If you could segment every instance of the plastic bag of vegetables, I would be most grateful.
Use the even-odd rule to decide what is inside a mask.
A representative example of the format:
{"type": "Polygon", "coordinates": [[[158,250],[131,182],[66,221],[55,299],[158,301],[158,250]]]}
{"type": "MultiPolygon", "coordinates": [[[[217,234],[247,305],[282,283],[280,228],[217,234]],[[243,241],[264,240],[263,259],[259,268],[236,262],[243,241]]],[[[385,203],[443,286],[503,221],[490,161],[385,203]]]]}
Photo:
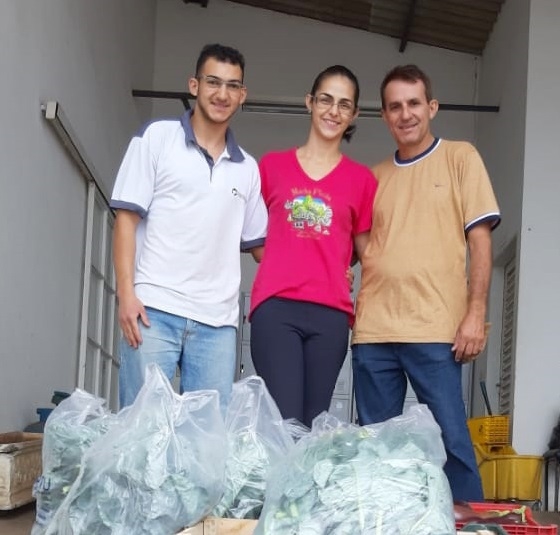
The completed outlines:
{"type": "Polygon", "coordinates": [[[36,519],[30,535],[42,535],[68,493],[71,486],[78,476],[84,454],[97,439],[106,433],[115,420],[115,416],[105,406],[105,400],[77,388],[70,396],[59,403],[50,414],[45,425],[42,452],[42,474],[34,483],[33,494],[36,499],[36,519]]]}
{"type": "Polygon", "coordinates": [[[282,460],[294,445],[291,435],[293,424],[287,425],[282,419],[280,412],[268,391],[262,378],[255,376],[251,376],[234,384],[225,419],[228,439],[228,455],[226,467],[225,492],[220,502],[212,512],[213,516],[228,518],[237,518],[258,519],[262,509],[265,495],[266,480],[270,465],[282,460]]]}
{"type": "Polygon", "coordinates": [[[334,416],[324,413],[314,420],[311,432],[297,443],[285,460],[278,463],[272,468],[264,507],[254,535],[321,535],[332,533],[339,535],[376,534],[391,535],[450,535],[455,533],[452,497],[448,482],[442,468],[446,458],[440,429],[425,405],[412,406],[404,415],[379,424],[361,427],[339,422],[334,416]]]}
{"type": "Polygon", "coordinates": [[[85,534],[138,535],[168,535],[198,522],[210,512],[222,495],[226,453],[226,439],[224,423],[219,409],[218,392],[209,390],[184,393],[180,396],[174,392],[167,378],[156,364],[149,364],[146,370],[145,382],[134,403],[117,414],[117,422],[87,450],[78,476],[47,529],[45,535],[81,535],[85,534]]]}

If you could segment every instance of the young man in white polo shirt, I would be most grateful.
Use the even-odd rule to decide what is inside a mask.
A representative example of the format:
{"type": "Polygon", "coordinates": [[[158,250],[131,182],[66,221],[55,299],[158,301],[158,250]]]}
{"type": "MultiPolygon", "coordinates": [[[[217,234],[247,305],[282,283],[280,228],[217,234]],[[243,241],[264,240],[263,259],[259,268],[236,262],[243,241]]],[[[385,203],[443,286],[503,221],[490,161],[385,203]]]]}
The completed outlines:
{"type": "Polygon", "coordinates": [[[145,365],[155,361],[171,380],[178,365],[181,371],[180,390],[218,389],[222,409],[226,407],[234,377],[240,277],[240,250],[252,252],[256,259],[260,258],[267,225],[267,212],[260,193],[260,179],[256,161],[236,144],[229,126],[230,119],[247,97],[243,82],[244,58],[236,49],[217,44],[203,47],[197,62],[195,76],[188,81],[189,90],[196,98],[196,106],[179,120],[156,121],[148,125],[132,139],[118,173],[110,204],[117,211],[114,233],[114,261],[119,302],[119,321],[122,331],[119,383],[121,408],[132,403],[143,383],[145,365]]]}

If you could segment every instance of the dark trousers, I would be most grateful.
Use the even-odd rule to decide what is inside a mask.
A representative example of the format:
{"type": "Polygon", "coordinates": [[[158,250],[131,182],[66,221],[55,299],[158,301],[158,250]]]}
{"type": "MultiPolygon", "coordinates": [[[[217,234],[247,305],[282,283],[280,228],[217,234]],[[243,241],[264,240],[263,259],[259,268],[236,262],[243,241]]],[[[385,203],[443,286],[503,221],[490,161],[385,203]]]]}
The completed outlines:
{"type": "Polygon", "coordinates": [[[279,408],[284,419],[295,418],[306,425],[311,426],[313,418],[323,411],[328,411],[335,384],[348,349],[349,326],[347,314],[339,310],[313,303],[277,298],[270,298],[258,306],[251,316],[251,354],[256,373],[263,378],[269,391],[279,408]]]}

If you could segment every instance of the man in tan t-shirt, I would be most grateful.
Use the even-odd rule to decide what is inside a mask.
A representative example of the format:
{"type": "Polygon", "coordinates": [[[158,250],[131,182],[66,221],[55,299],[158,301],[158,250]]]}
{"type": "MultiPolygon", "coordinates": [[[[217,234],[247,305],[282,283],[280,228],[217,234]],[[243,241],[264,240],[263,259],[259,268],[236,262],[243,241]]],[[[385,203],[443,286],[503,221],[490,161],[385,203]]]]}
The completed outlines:
{"type": "Polygon", "coordinates": [[[373,168],[379,184],[374,206],[373,224],[369,242],[362,260],[362,280],[357,300],[356,319],[352,340],[355,395],[360,424],[376,423],[401,414],[405,398],[408,378],[420,403],[427,404],[441,428],[447,455],[446,470],[454,500],[483,501],[480,478],[467,426],[462,394],[461,365],[476,358],[485,345],[487,298],[492,266],[491,230],[500,222],[500,214],[488,175],[479,154],[470,143],[440,140],[431,133],[430,122],[438,112],[438,102],[432,98],[430,80],[416,65],[397,66],[387,74],[381,86],[382,116],[397,144],[396,154],[373,168]],[[467,248],[469,260],[467,273],[467,248]]]}

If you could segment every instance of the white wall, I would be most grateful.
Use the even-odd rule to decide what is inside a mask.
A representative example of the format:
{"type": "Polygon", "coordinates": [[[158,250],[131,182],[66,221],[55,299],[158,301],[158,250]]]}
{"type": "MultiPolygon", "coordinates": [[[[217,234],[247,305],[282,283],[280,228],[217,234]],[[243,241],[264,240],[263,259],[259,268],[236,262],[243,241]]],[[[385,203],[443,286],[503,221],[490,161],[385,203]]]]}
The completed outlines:
{"type": "MultiPolygon", "coordinates": [[[[476,59],[472,56],[410,43],[404,55],[398,52],[399,41],[363,31],[340,27],[220,0],[212,0],[206,8],[173,0],[159,0],[154,77],[154,90],[186,91],[186,81],[193,73],[197,57],[202,46],[213,41],[237,47],[246,57],[246,80],[250,98],[304,97],[311,87],[314,78],[324,67],[340,62],[353,70],[360,80],[362,101],[379,101],[378,88],[385,73],[394,65],[415,62],[427,70],[433,79],[437,96],[443,103],[473,104],[476,97],[475,71],[476,59]]],[[[256,157],[269,150],[295,146],[305,141],[308,128],[308,118],[243,113],[239,113],[234,123],[237,140],[256,157]]],[[[370,165],[394,151],[393,143],[381,119],[358,119],[358,133],[347,148],[348,154],[370,165]]],[[[433,127],[438,135],[450,138],[474,139],[474,113],[441,112],[433,127]]],[[[154,105],[154,116],[165,116],[183,113],[181,104],[158,101],[154,105]]],[[[242,290],[249,290],[255,268],[251,259],[244,256],[242,290]]]]}
{"type": "MultiPolygon", "coordinates": [[[[502,213],[502,222],[493,234],[495,265],[490,298],[489,316],[493,326],[490,334],[487,353],[488,363],[484,357],[477,363],[475,373],[475,390],[480,379],[486,380],[491,405],[494,411],[498,411],[498,390],[501,341],[503,266],[506,261],[518,254],[518,237],[521,223],[525,146],[525,122],[529,4],[524,0],[511,0],[504,4],[485,50],[481,63],[479,93],[480,101],[500,106],[500,113],[495,115],[485,114],[478,117],[476,127],[476,142],[488,169],[502,213]]],[[[474,414],[484,414],[481,396],[475,396],[474,414]]]]}
{"type": "MultiPolygon", "coordinates": [[[[362,102],[378,101],[378,85],[387,70],[397,64],[416,62],[432,76],[436,98],[445,103],[501,104],[500,115],[440,111],[433,130],[442,137],[477,140],[495,183],[505,220],[496,235],[496,250],[500,253],[519,232],[522,185],[524,113],[527,31],[525,0],[507,2],[482,63],[472,56],[410,43],[404,55],[398,52],[398,40],[231,3],[224,0],[212,0],[206,8],[176,0],[95,0],[0,0],[0,67],[4,73],[0,96],[7,105],[0,129],[1,184],[5,200],[3,224],[0,228],[0,295],[6,304],[0,325],[0,391],[10,403],[0,405],[0,430],[21,428],[35,419],[36,406],[49,406],[53,389],[71,390],[75,384],[82,267],[85,197],[84,183],[39,112],[39,103],[47,98],[59,100],[108,191],[128,139],[151,111],[151,100],[130,98],[130,89],[184,90],[201,47],[208,42],[221,42],[240,48],[247,60],[246,79],[251,97],[304,97],[318,71],[334,63],[346,64],[358,75],[362,88],[362,102]]],[[[266,151],[301,144],[307,135],[308,118],[242,113],[235,120],[236,135],[243,146],[258,157],[266,151]]],[[[347,149],[348,154],[370,165],[395,150],[381,119],[360,119],[358,133],[347,149]]],[[[156,101],[153,116],[181,115],[183,107],[175,102],[156,101]]],[[[251,259],[244,257],[242,290],[249,290],[255,268],[251,259]]],[[[553,0],[540,4],[551,11],[553,0]]]]}
{"type": "Polygon", "coordinates": [[[521,233],[519,299],[515,401],[514,442],[521,451],[544,451],[554,425],[560,413],[560,354],[557,337],[560,314],[560,213],[558,209],[560,190],[558,159],[558,125],[560,121],[560,109],[558,105],[558,88],[560,84],[560,34],[557,29],[560,18],[560,3],[556,0],[531,0],[529,49],[523,202],[521,233]]]}
{"type": "MultiPolygon", "coordinates": [[[[557,242],[559,220],[551,205],[558,197],[559,182],[556,177],[553,125],[558,112],[552,96],[558,86],[558,42],[554,28],[560,6],[556,0],[510,0],[506,2],[482,58],[411,44],[402,55],[394,39],[231,3],[224,0],[213,0],[207,9],[173,0],[158,0],[154,89],[184,91],[201,46],[216,41],[238,47],[247,59],[246,80],[251,98],[304,96],[317,72],[330,64],[343,63],[356,72],[362,85],[362,101],[377,101],[379,84],[385,72],[395,64],[416,62],[432,76],[436,96],[442,102],[500,105],[500,114],[484,113],[441,112],[433,125],[435,133],[444,137],[474,140],[488,167],[504,219],[494,235],[496,271],[491,292],[490,318],[494,325],[488,348],[488,360],[483,359],[477,369],[474,387],[475,410],[484,413],[477,379],[486,379],[493,408],[497,410],[497,389],[501,328],[501,267],[512,254],[520,259],[520,277],[513,440],[519,453],[542,453],[560,407],[557,382],[560,360],[554,350],[552,324],[557,321],[559,249],[549,245],[557,242]],[[536,396],[533,384],[539,379],[546,385],[536,396]]],[[[268,150],[296,145],[304,141],[307,131],[306,117],[283,117],[241,113],[234,123],[239,142],[257,157],[268,150]]],[[[364,163],[373,163],[393,151],[393,143],[380,119],[361,119],[356,137],[346,151],[364,163]]],[[[156,116],[182,113],[181,105],[158,101],[153,108],[156,116]]],[[[249,291],[255,268],[250,259],[244,259],[242,289],[249,291]]]]}
{"type": "Polygon", "coordinates": [[[2,215],[0,230],[0,297],[2,304],[0,327],[0,431],[17,430],[36,420],[35,407],[52,407],[50,400],[54,389],[72,391],[76,384],[85,218],[85,184],[40,112],[40,102],[51,98],[59,101],[105,186],[109,188],[128,139],[140,120],[150,112],[150,103],[135,101],[130,94],[132,86],[149,84],[152,78],[155,7],[154,0],[40,0],[0,0],[0,101],[4,103],[0,132],[2,215]]]}
{"type": "MultiPolygon", "coordinates": [[[[495,234],[495,250],[499,261],[513,254],[518,258],[517,324],[514,379],[513,446],[521,454],[540,454],[545,451],[553,427],[560,413],[560,361],[556,340],[560,310],[560,249],[557,244],[560,231],[560,215],[557,207],[560,190],[557,159],[558,143],[556,127],[560,120],[560,113],[557,103],[557,89],[560,83],[560,38],[557,27],[560,16],[560,4],[555,0],[510,0],[505,3],[483,58],[480,89],[481,98],[500,103],[501,109],[498,116],[481,120],[477,126],[478,146],[484,155],[494,183],[503,214],[503,222],[495,234]]],[[[497,408],[497,392],[494,386],[498,379],[499,352],[501,279],[499,274],[494,279],[491,312],[496,328],[489,343],[488,376],[492,404],[497,408]]]]}

